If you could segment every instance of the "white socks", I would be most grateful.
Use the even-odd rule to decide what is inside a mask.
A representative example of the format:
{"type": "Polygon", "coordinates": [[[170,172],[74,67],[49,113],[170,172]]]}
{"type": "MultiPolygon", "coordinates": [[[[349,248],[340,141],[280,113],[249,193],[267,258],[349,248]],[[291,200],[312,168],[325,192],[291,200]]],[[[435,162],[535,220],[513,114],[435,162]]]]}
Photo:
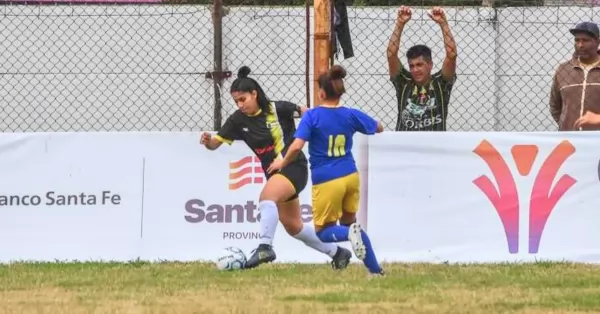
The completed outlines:
{"type": "MultiPolygon", "coordinates": [[[[262,201],[259,203],[260,221],[260,244],[272,245],[276,230],[279,221],[278,210],[276,203],[272,201],[262,201]]],[[[324,243],[318,238],[314,229],[311,225],[304,224],[302,229],[298,234],[294,235],[295,238],[303,242],[308,246],[331,257],[335,256],[338,247],[333,243],[324,243]]]]}
{"type": "Polygon", "coordinates": [[[302,230],[298,234],[294,235],[295,238],[303,242],[308,246],[322,253],[326,254],[331,257],[334,257],[337,251],[338,247],[333,243],[323,243],[317,236],[315,230],[312,226],[304,224],[302,230]]]}
{"type": "Polygon", "coordinates": [[[279,221],[278,210],[276,203],[272,201],[262,201],[259,203],[260,221],[260,243],[265,244],[272,245],[273,240],[275,235],[276,228],[279,221]]]}

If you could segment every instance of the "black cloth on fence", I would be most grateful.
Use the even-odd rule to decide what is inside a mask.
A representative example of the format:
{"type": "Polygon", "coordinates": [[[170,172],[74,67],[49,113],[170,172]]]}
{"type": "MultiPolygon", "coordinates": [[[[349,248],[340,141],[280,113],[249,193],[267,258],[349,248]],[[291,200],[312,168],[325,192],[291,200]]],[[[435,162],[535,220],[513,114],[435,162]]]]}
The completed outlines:
{"type": "Polygon", "coordinates": [[[347,8],[345,0],[334,0],[334,30],[332,40],[333,53],[337,57],[339,52],[338,47],[338,42],[342,49],[344,55],[344,59],[350,58],[354,56],[349,25],[348,19],[347,8]]]}

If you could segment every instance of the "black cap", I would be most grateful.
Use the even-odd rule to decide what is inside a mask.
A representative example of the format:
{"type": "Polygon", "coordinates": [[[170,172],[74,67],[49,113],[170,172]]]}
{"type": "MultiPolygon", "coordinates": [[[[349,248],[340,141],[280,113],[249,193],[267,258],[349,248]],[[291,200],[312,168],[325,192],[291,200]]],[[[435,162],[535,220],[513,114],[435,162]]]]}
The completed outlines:
{"type": "Polygon", "coordinates": [[[592,22],[580,22],[573,28],[569,30],[571,34],[576,35],[574,34],[581,33],[585,33],[595,38],[599,38],[600,36],[600,31],[597,24],[592,22]]]}

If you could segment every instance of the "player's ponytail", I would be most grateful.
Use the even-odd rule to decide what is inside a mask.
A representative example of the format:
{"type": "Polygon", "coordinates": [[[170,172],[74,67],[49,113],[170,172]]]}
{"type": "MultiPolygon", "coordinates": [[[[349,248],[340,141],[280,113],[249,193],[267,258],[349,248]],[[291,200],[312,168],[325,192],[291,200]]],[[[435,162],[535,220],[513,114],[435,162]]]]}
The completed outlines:
{"type": "Polygon", "coordinates": [[[321,75],[318,80],[319,88],[324,90],[327,100],[337,100],[345,93],[345,89],[343,80],[347,74],[346,70],[340,65],[333,65],[326,74],[321,75]]]}
{"type": "Polygon", "coordinates": [[[231,85],[230,90],[231,93],[236,92],[249,92],[256,91],[257,95],[257,99],[258,107],[264,112],[270,112],[269,100],[261,87],[258,82],[248,76],[251,72],[250,68],[246,66],[242,66],[238,71],[238,75],[231,85]]]}

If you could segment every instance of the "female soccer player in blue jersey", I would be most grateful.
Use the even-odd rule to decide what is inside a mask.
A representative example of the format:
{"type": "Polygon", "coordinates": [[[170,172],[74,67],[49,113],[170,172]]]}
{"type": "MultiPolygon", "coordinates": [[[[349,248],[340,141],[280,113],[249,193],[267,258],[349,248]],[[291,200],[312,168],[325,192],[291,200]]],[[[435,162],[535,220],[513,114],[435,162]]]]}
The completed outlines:
{"type": "Polygon", "coordinates": [[[384,275],[378,262],[368,236],[356,221],[356,215],[359,205],[359,177],[357,168],[351,152],[353,144],[353,135],[357,132],[370,135],[384,131],[382,125],[360,110],[340,106],[340,98],[345,92],[343,79],[347,73],[340,65],[335,65],[327,73],[320,76],[318,80],[320,97],[322,102],[318,107],[309,110],[304,114],[295,134],[295,140],[290,146],[283,159],[274,160],[267,170],[270,174],[283,169],[299,155],[306,142],[309,142],[309,157],[313,187],[312,188],[313,216],[315,228],[320,239],[324,242],[335,242],[350,241],[357,258],[361,259],[372,275],[384,275]]]}

